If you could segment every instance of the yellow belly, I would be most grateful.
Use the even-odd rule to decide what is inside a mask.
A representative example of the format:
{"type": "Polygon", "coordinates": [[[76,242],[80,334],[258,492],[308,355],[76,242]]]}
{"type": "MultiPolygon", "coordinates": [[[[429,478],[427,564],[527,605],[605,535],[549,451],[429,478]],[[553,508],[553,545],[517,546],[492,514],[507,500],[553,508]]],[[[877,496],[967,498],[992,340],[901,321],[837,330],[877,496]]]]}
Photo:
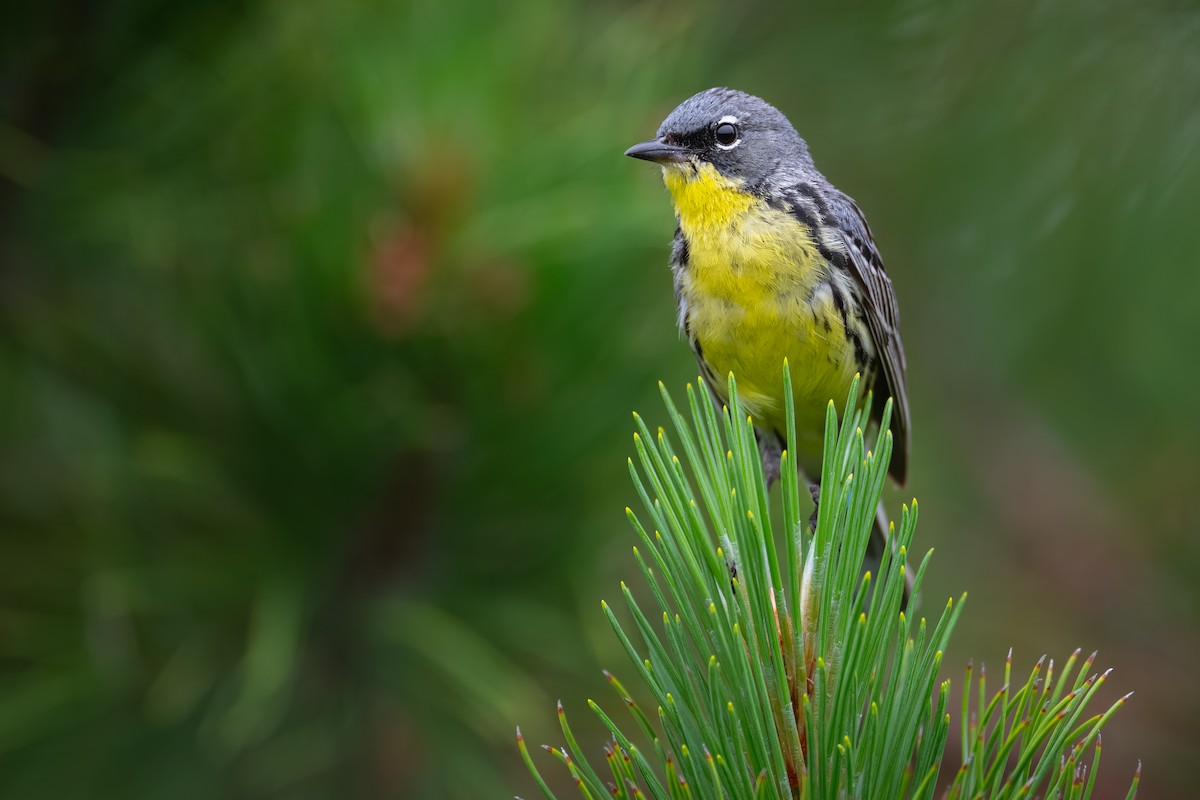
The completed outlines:
{"type": "Polygon", "coordinates": [[[689,264],[680,279],[680,293],[687,307],[686,326],[704,360],[718,379],[715,389],[724,397],[724,378],[733,371],[742,400],[758,426],[783,432],[786,428],[782,370],[785,357],[790,363],[797,425],[797,456],[808,471],[820,465],[826,403],[832,398],[841,410],[858,365],[840,314],[835,306],[830,281],[843,278],[831,274],[830,267],[812,240],[812,231],[793,216],[743,192],[709,168],[693,174],[672,168],[664,172],[689,249],[689,264]]]}

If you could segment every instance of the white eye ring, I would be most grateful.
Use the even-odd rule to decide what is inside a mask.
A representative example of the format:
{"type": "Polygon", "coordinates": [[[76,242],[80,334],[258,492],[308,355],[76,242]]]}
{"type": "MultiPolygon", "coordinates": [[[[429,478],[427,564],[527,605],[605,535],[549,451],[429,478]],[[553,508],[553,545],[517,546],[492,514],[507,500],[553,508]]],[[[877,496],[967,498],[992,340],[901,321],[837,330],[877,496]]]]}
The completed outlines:
{"type": "Polygon", "coordinates": [[[737,146],[741,141],[740,136],[736,136],[738,118],[730,114],[719,119],[714,130],[718,130],[725,125],[731,125],[734,129],[736,138],[731,142],[727,144],[717,141],[715,143],[718,148],[724,150],[730,150],[737,146]]]}

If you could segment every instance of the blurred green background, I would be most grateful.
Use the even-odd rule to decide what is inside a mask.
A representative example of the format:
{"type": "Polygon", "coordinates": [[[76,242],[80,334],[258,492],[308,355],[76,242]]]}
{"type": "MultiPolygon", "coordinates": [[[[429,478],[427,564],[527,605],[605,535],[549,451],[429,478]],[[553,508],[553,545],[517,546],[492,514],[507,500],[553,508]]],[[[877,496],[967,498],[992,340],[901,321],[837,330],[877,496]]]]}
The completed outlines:
{"type": "Polygon", "coordinates": [[[621,156],[683,98],[712,84],[742,87],[779,105],[808,140],[819,167],[867,211],[901,301],[915,424],[909,493],[921,499],[920,543],[938,549],[924,595],[928,607],[964,590],[971,593],[947,673],[956,680],[969,657],[999,668],[1011,644],[1019,667],[1082,646],[1115,667],[1111,695],[1137,691],[1106,735],[1103,773],[1112,795],[1144,759],[1143,797],[1186,796],[1200,739],[1200,539],[1197,351],[1200,327],[1200,12],[1193,3],[991,0],[794,4],[313,2],[186,3],[57,1],[5,9],[0,96],[0,796],[18,798],[492,797],[536,794],[512,744],[518,722],[534,743],[558,741],[552,701],[607,696],[600,666],[628,672],[597,605],[637,572],[623,508],[635,500],[625,469],[633,408],[662,422],[656,379],[677,391],[696,371],[676,332],[667,263],[672,213],[655,170],[621,156]]]}

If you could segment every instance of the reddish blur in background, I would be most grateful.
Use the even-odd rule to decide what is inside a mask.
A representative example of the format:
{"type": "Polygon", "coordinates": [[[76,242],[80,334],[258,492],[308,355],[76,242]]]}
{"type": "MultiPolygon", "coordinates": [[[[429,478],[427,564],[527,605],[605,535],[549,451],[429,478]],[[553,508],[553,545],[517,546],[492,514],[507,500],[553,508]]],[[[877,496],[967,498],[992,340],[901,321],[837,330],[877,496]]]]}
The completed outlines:
{"type": "Polygon", "coordinates": [[[1115,695],[1136,691],[1104,735],[1103,796],[1121,796],[1139,757],[1146,763],[1142,797],[1186,796],[1200,742],[1200,552],[1197,346],[1200,342],[1200,14],[1187,2],[823,2],[799,8],[709,3],[253,2],[239,4],[59,1],[7,9],[0,56],[0,794],[25,798],[474,797],[536,794],[511,741],[518,722],[533,742],[557,742],[554,697],[576,709],[607,690],[598,669],[627,667],[597,605],[636,572],[623,508],[635,499],[625,472],[633,408],[661,422],[656,379],[678,390],[696,371],[676,332],[667,263],[672,211],[654,170],[621,156],[683,98],[712,84],[740,87],[778,104],[808,140],[819,166],[867,211],[901,302],[915,426],[909,492],[922,501],[918,543],[936,550],[923,599],[928,609],[965,590],[971,594],[946,666],[956,682],[969,658],[1000,668],[1010,645],[1022,672],[1042,654],[1099,649],[1115,695]]]}

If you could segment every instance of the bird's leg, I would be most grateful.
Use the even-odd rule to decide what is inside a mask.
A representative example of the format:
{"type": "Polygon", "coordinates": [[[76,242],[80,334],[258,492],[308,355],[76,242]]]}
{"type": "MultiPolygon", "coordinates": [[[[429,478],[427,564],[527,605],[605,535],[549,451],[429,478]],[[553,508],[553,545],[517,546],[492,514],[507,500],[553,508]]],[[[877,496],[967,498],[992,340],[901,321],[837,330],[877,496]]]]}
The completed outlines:
{"type": "Polygon", "coordinates": [[[781,467],[782,443],[777,435],[756,429],[755,433],[759,448],[767,489],[769,490],[780,477],[781,467]]]}
{"type": "Polygon", "coordinates": [[[814,483],[809,486],[810,495],[814,504],[814,509],[809,520],[810,529],[815,532],[817,526],[820,497],[820,484],[814,483]]]}

